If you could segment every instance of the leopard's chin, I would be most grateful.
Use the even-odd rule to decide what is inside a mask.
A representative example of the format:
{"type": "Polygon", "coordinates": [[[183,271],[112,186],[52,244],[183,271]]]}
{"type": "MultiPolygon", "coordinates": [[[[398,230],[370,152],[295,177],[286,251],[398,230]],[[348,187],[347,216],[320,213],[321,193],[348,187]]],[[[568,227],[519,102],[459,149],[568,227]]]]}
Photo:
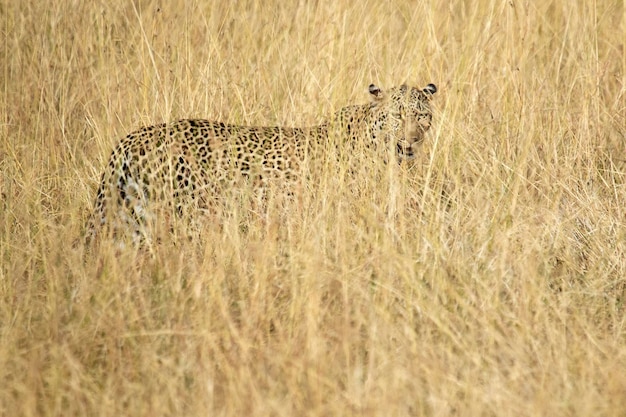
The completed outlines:
{"type": "Polygon", "coordinates": [[[402,160],[410,160],[415,158],[416,156],[412,145],[405,145],[398,143],[396,146],[397,154],[399,159],[402,160]]]}

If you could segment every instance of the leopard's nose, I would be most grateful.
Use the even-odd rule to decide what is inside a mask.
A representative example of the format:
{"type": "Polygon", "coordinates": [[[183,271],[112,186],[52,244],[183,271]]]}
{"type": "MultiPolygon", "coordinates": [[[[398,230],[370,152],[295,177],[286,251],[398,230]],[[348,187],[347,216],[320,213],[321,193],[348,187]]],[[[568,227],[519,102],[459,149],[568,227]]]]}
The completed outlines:
{"type": "Polygon", "coordinates": [[[410,145],[411,146],[415,144],[420,144],[423,140],[424,139],[423,135],[416,135],[409,137],[408,142],[410,145]]]}

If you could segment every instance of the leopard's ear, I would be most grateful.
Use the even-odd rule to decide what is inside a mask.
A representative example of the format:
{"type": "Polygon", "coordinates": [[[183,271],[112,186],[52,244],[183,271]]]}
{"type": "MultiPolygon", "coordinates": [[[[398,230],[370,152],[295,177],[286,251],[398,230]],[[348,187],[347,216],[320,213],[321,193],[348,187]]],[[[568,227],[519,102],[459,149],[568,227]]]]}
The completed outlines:
{"type": "Polygon", "coordinates": [[[431,83],[427,85],[422,91],[428,95],[432,95],[436,93],[438,91],[436,85],[435,85],[431,83]]]}
{"type": "Polygon", "coordinates": [[[384,98],[384,94],[382,90],[377,86],[373,84],[370,84],[369,89],[368,89],[374,100],[381,100],[384,98]]]}

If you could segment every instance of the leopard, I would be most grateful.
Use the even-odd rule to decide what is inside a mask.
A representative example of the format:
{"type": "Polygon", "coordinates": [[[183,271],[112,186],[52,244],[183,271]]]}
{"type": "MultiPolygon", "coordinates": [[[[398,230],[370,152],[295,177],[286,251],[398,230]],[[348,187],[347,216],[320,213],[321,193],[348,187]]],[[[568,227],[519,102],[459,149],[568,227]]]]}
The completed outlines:
{"type": "Polygon", "coordinates": [[[176,216],[185,216],[193,212],[190,207],[206,211],[211,201],[234,187],[250,184],[256,189],[263,189],[269,180],[290,182],[299,175],[302,164],[308,159],[318,158],[338,150],[330,142],[355,146],[359,142],[387,163],[393,153],[399,162],[413,159],[432,123],[431,99],[438,89],[432,82],[422,89],[405,84],[385,90],[373,84],[369,85],[370,103],[342,107],[329,118],[316,125],[308,127],[248,126],[201,119],[186,119],[143,127],[122,138],[112,152],[98,186],[94,205],[86,227],[86,243],[92,244],[104,229],[114,238],[129,233],[134,244],[148,238],[146,225],[151,221],[160,221],[156,207],[163,205],[171,207],[176,216]]]}

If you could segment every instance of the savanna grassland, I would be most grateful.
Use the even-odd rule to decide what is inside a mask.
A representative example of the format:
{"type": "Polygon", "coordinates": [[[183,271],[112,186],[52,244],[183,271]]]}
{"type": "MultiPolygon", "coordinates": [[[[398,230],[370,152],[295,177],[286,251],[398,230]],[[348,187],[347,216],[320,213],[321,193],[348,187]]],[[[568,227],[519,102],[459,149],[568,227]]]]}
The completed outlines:
{"type": "Polygon", "coordinates": [[[342,416],[626,416],[626,17],[623,1],[344,1],[72,1],[1,1],[0,8],[0,414],[6,416],[342,416]],[[303,126],[315,124],[345,105],[366,103],[369,83],[390,87],[404,83],[421,87],[435,82],[434,124],[413,164],[387,165],[364,152],[355,156],[362,170],[329,161],[322,170],[301,180],[291,199],[270,198],[262,213],[247,199],[228,201],[194,240],[162,239],[149,252],[104,243],[88,252],[81,238],[105,161],[119,138],[143,125],[194,117],[244,124],[303,126]]]}

